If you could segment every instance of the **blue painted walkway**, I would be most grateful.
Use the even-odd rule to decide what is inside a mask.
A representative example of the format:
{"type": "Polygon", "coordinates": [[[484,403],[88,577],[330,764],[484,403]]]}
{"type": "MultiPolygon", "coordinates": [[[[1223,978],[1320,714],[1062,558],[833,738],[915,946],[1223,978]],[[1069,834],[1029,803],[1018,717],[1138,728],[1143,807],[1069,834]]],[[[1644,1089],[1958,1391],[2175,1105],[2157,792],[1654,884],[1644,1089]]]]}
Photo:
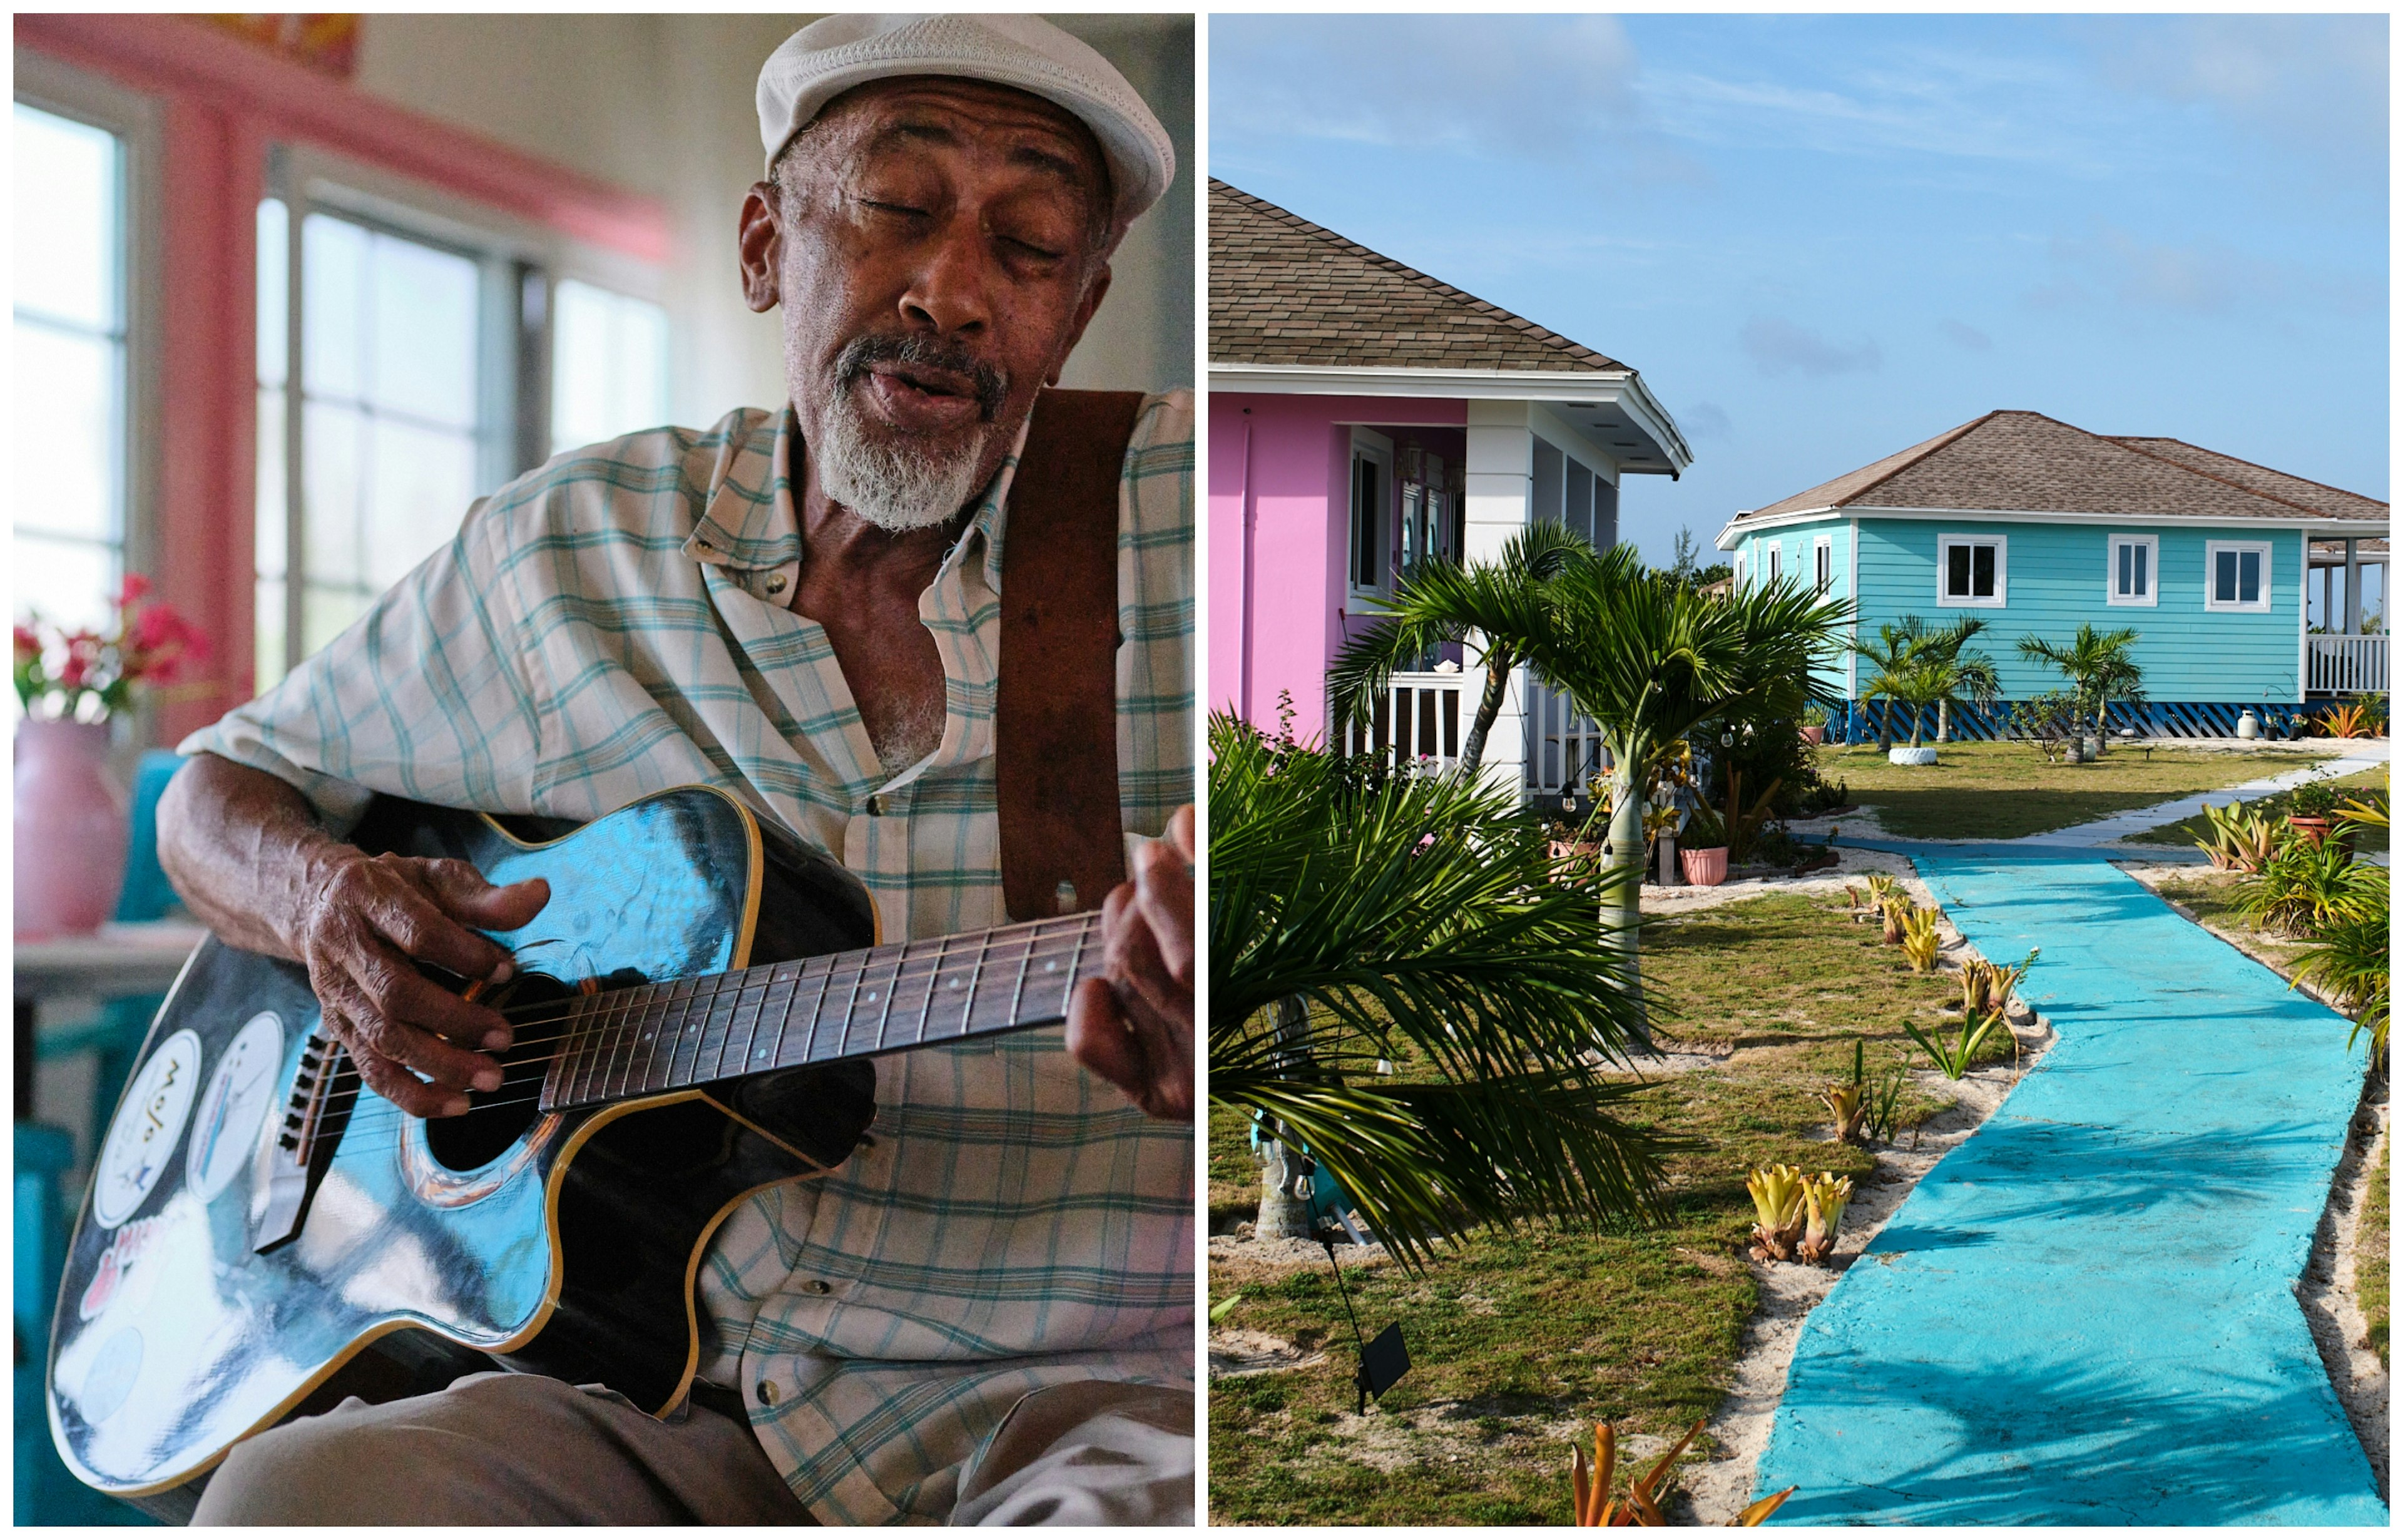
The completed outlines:
{"type": "Polygon", "coordinates": [[[2022,993],[2054,1023],[2060,1040],[1984,1126],[1935,1167],[1804,1325],[1755,1490],[1800,1486],[1775,1523],[2386,1524],[2387,1514],[2291,1291],[2304,1266],[2362,1081],[2364,1045],[2346,1052],[2347,1022],[2200,928],[2095,854],[2054,848],[1888,846],[1908,851],[1955,923],[1986,957],[2013,961],[2038,945],[2044,954],[2022,993]]]}

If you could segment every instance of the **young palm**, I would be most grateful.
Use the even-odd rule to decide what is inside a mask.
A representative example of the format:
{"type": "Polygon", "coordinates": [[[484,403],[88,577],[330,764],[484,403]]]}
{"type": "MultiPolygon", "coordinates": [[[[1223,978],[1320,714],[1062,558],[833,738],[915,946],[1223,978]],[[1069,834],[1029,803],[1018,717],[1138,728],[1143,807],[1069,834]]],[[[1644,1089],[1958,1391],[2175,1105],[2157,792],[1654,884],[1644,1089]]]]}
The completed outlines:
{"type": "Polygon", "coordinates": [[[1336,756],[1272,742],[1222,715],[1211,720],[1209,1060],[1212,1102],[1257,1117],[1274,1141],[1307,1151],[1348,1193],[1367,1226],[1396,1256],[1415,1265],[1437,1240],[1475,1225],[1507,1226],[1538,1214],[1590,1219],[1651,1212],[1666,1144],[1612,1113],[1637,1087],[1603,1078],[1606,1058],[1624,1058],[1638,1013],[1633,993],[1613,975],[1593,924],[1592,892],[1555,881],[1543,824],[1518,807],[1514,789],[1482,786],[1470,778],[1359,777],[1336,756]],[[1380,1060],[1401,1065],[1402,1074],[1378,1074],[1380,1060]]]}
{"type": "Polygon", "coordinates": [[[1643,801],[1660,765],[1679,741],[1707,721],[1798,715],[1807,698],[1810,671],[1836,651],[1853,615],[1848,602],[1825,600],[1801,585],[1779,584],[1714,599],[1641,568],[1624,547],[1565,569],[1550,585],[1556,626],[1530,647],[1529,665],[1571,697],[1576,708],[1595,721],[1613,761],[1609,857],[1604,870],[1604,937],[1617,960],[1622,984],[1632,995],[1639,990],[1638,895],[1644,853],[1643,801]]]}
{"type": "Polygon", "coordinates": [[[2130,653],[2140,633],[2131,627],[2099,633],[2090,622],[2082,622],[2068,645],[2054,644],[2032,635],[2020,638],[2017,649],[2027,659],[2049,664],[2069,681],[2080,718],[2091,721],[2098,742],[2104,732],[2109,704],[2116,700],[2137,705],[2144,701],[2142,673],[2130,653]]]}
{"type": "Polygon", "coordinates": [[[1474,775],[1493,723],[1504,703],[1511,673],[1525,658],[1529,638],[1544,633],[1549,623],[1546,587],[1569,564],[1594,557],[1590,545],[1558,522],[1544,520],[1512,535],[1496,562],[1464,564],[1438,555],[1417,562],[1389,601],[1368,601],[1385,618],[1343,646],[1327,673],[1337,725],[1368,719],[1395,673],[1425,657],[1443,644],[1463,643],[1473,648],[1486,677],[1459,760],[1465,778],[1474,775]]]}
{"type": "Polygon", "coordinates": [[[1906,616],[1900,623],[1882,622],[1875,642],[1855,639],[1847,645],[1870,666],[1871,673],[1860,686],[1862,700],[1879,704],[1876,718],[1879,749],[1882,752],[1892,749],[1894,734],[1891,719],[1891,703],[1901,699],[1910,665],[1929,642],[1925,622],[1919,616],[1906,616]]]}

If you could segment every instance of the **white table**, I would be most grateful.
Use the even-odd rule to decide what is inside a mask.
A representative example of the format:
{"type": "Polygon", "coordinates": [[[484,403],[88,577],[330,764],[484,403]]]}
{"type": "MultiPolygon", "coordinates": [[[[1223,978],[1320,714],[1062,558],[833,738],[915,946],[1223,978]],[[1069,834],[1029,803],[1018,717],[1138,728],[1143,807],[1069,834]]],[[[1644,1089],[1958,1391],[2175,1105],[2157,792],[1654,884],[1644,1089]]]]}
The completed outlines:
{"type": "Polygon", "coordinates": [[[111,998],[162,993],[172,985],[190,953],[208,934],[204,927],[183,920],[104,924],[91,935],[15,942],[13,950],[16,1069],[15,1111],[20,1119],[32,1117],[36,1020],[43,1002],[72,998],[111,998]]]}

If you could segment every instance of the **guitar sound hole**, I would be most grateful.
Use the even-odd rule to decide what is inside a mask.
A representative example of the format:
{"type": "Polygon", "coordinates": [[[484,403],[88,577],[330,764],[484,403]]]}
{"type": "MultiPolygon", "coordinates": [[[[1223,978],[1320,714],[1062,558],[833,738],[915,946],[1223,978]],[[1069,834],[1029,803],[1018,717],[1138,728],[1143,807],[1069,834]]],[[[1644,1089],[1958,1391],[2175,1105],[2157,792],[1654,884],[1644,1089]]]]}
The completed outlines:
{"type": "Polygon", "coordinates": [[[577,992],[543,975],[527,974],[484,1001],[509,1015],[517,1024],[517,1042],[498,1056],[504,1069],[504,1083],[493,1092],[470,1092],[470,1111],[457,1117],[427,1119],[424,1126],[428,1151],[442,1167],[456,1172],[475,1171],[508,1151],[535,1121],[543,1081],[559,1042],[560,1022],[545,1020],[545,1006],[555,1006],[563,1012],[577,992]]]}

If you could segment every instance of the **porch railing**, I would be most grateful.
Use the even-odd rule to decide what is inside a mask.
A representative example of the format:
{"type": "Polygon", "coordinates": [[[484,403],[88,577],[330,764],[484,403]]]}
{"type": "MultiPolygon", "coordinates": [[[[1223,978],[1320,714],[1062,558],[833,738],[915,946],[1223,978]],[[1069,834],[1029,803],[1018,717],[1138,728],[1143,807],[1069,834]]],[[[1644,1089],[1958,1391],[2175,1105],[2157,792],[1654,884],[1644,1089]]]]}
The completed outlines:
{"type": "Polygon", "coordinates": [[[1602,736],[1592,720],[1576,712],[1568,698],[1529,678],[1524,680],[1526,704],[1523,791],[1530,796],[1552,797],[1575,789],[1582,795],[1586,782],[1600,771],[1606,759],[1602,736]]]}
{"type": "Polygon", "coordinates": [[[2384,692],[2388,687],[2388,635],[2381,634],[2315,634],[2308,636],[2308,692],[2336,695],[2384,692]]]}
{"type": "Polygon", "coordinates": [[[1396,673],[1389,687],[1376,703],[1369,724],[1354,723],[1345,729],[1344,744],[1347,754],[1375,753],[1390,755],[1396,765],[1438,772],[1447,771],[1457,764],[1465,728],[1462,719],[1462,674],[1431,673],[1396,673]]]}

